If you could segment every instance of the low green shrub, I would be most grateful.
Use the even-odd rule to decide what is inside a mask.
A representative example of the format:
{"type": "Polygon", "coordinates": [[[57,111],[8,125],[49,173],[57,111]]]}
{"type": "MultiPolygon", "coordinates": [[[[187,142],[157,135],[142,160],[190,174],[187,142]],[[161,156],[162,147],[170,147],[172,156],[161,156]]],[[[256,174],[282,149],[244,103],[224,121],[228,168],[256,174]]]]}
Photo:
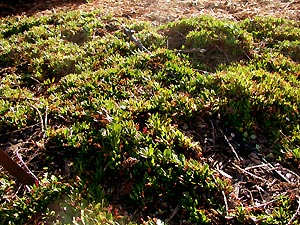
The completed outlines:
{"type": "MultiPolygon", "coordinates": [[[[37,124],[42,127],[46,157],[41,166],[49,167],[47,180],[19,199],[1,204],[0,218],[12,224],[43,222],[49,217],[56,223],[156,224],[166,222],[174,210],[178,208],[177,215],[172,215],[174,223],[185,220],[187,224],[206,224],[225,220],[228,213],[236,222],[248,223],[253,216],[268,224],[290,221],[297,201],[284,199],[275,201],[272,213],[260,212],[239,205],[227,213],[223,203],[225,197],[232,193],[233,185],[211,168],[204,154],[201,143],[194,141],[208,138],[188,135],[188,129],[194,129],[198,120],[211,121],[209,125],[198,128],[205,131],[216,119],[221,128],[232,129],[239,134],[250,137],[263,133],[269,143],[277,143],[269,150],[278,161],[298,167],[299,161],[299,91],[298,36],[299,23],[280,19],[264,18],[234,22],[206,16],[182,20],[155,27],[147,23],[133,23],[102,16],[100,11],[84,12],[74,11],[41,17],[2,18],[0,25],[0,132],[4,133],[37,124]],[[61,221],[60,212],[48,208],[51,202],[64,196],[66,192],[71,192],[61,204],[67,208],[67,221],[61,221]],[[136,31],[135,35],[151,53],[142,52],[123,31],[124,24],[136,31]],[[72,165],[68,175],[58,180],[54,175],[61,174],[70,159],[72,165]]],[[[15,185],[8,177],[2,176],[0,194],[15,185]]],[[[46,172],[41,170],[40,178],[46,172]]],[[[253,138],[252,143],[260,144],[253,138]]]]}

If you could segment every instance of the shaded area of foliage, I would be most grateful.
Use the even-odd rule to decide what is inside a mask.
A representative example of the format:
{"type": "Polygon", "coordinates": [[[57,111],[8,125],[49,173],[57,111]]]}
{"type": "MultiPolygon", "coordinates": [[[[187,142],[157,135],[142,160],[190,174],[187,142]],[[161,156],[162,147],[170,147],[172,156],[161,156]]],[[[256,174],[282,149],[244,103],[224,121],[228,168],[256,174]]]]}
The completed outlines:
{"type": "MultiPolygon", "coordinates": [[[[19,224],[50,220],[59,223],[133,223],[156,224],[165,222],[169,224],[199,224],[235,222],[251,224],[254,219],[269,224],[289,222],[297,208],[297,198],[283,196],[270,203],[273,207],[271,213],[242,205],[233,206],[230,211],[225,207],[224,197],[229,199],[233,195],[234,181],[212,169],[204,149],[204,141],[195,141],[206,137],[188,135],[188,130],[200,135],[209,123],[196,127],[200,121],[213,121],[223,129],[230,129],[244,137],[244,142],[251,142],[264,158],[291,165],[295,173],[299,173],[300,146],[299,109],[300,102],[299,77],[299,23],[271,18],[259,18],[237,22],[225,21],[206,16],[174,22],[156,28],[147,23],[130,24],[126,21],[104,17],[97,11],[85,13],[75,11],[42,17],[5,18],[0,25],[0,120],[1,144],[9,150],[13,146],[20,151],[32,148],[39,156],[39,168],[34,168],[43,182],[20,198],[6,197],[1,201],[0,218],[5,223],[19,224]],[[121,24],[127,24],[129,28],[137,31],[136,35],[152,54],[141,52],[123,32],[121,24]],[[262,150],[255,137],[264,134],[270,147],[262,150]],[[25,136],[18,136],[19,145],[5,138],[24,130],[25,136]],[[29,126],[38,126],[41,135],[33,140],[29,126]]],[[[1,194],[8,196],[12,193],[14,184],[7,176],[1,176],[1,194]]],[[[29,165],[32,158],[27,155],[29,165]]]]}
{"type": "Polygon", "coordinates": [[[39,1],[35,0],[1,0],[0,3],[0,17],[2,17],[25,14],[27,15],[31,15],[36,14],[42,12],[46,10],[49,10],[60,7],[65,7],[65,6],[70,9],[72,8],[73,9],[78,7],[78,6],[88,2],[89,1],[83,0],[62,0],[64,1],[58,0],[39,1]]]}

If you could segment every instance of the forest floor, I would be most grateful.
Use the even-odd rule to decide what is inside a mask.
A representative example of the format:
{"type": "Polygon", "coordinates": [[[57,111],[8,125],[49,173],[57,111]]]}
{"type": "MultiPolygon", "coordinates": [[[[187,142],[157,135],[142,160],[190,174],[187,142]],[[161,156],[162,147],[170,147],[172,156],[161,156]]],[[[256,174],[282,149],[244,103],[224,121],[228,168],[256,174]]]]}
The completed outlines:
{"type": "MultiPolygon", "coordinates": [[[[272,1],[262,0],[258,1],[252,0],[163,0],[130,0],[119,0],[115,1],[111,0],[65,0],[61,1],[57,0],[50,0],[46,1],[37,1],[32,3],[11,5],[0,3],[0,18],[3,17],[10,16],[19,17],[21,22],[24,19],[23,16],[36,16],[51,15],[61,11],[67,12],[72,10],[91,11],[95,9],[100,9],[103,13],[103,15],[111,15],[112,17],[129,19],[133,24],[137,21],[149,21],[154,25],[160,25],[172,21],[176,21],[185,18],[194,17],[202,15],[211,15],[217,18],[226,18],[235,21],[241,21],[247,18],[253,18],[256,16],[270,16],[278,18],[284,18],[296,21],[300,21],[300,0],[276,0],[272,1]]],[[[256,154],[248,154],[250,159],[244,160],[239,164],[234,164],[234,155],[228,156],[226,154],[222,154],[223,158],[219,157],[221,154],[215,153],[214,149],[220,148],[221,149],[226,148],[228,153],[233,148],[231,145],[227,146],[233,140],[227,140],[227,134],[225,133],[212,122],[212,120],[204,121],[200,118],[196,118],[200,121],[199,125],[184,123],[184,125],[179,124],[181,127],[184,133],[189,133],[188,127],[192,127],[190,133],[192,137],[194,133],[195,135],[194,139],[200,142],[204,148],[204,156],[211,167],[219,172],[226,178],[234,180],[232,186],[234,188],[227,200],[224,192],[226,213],[229,215],[231,211],[236,210],[235,203],[238,199],[245,206],[250,206],[246,209],[250,211],[254,208],[264,208],[264,213],[268,214],[273,210],[276,205],[279,198],[278,196],[296,196],[300,199],[298,185],[300,181],[299,168],[292,168],[289,164],[286,169],[285,166],[287,165],[275,164],[275,158],[270,157],[274,162],[272,165],[255,158],[256,154]],[[221,170],[218,163],[228,169],[221,170]],[[243,179],[248,176],[250,182],[245,182],[243,179]],[[263,197],[260,196],[263,190],[266,190],[263,197]],[[277,173],[270,175],[273,170],[277,173]],[[209,146],[209,140],[211,140],[211,146],[209,146]],[[268,171],[264,168],[270,167],[268,171]],[[251,188],[246,186],[251,184],[251,188]],[[248,170],[255,171],[250,173],[248,170]],[[255,179],[255,183],[251,181],[255,179]],[[232,164],[232,167],[227,166],[232,164]],[[259,201],[255,202],[257,198],[259,201]],[[253,193],[257,195],[252,195],[253,193]]],[[[69,51],[69,56],[73,57],[77,60],[77,54],[73,54],[73,47],[76,50],[74,46],[79,49],[84,47],[79,44],[73,46],[74,39],[67,39],[60,42],[59,41],[54,43],[63,43],[61,49],[62,55],[69,51]],[[66,41],[70,42],[70,45],[65,45],[66,41]]],[[[101,34],[112,32],[111,39],[112,44],[114,40],[120,41],[112,38],[118,34],[118,27],[114,28],[111,23],[103,27],[108,30],[94,29],[93,37],[101,39],[101,34]],[[110,30],[106,28],[111,28],[111,32],[110,30]]],[[[276,65],[283,60],[282,69],[286,61],[291,68],[295,68],[299,65],[295,56],[295,63],[290,60],[292,59],[287,60],[280,55],[281,58],[275,58],[272,62],[271,53],[265,60],[263,53],[261,61],[262,62],[269,60],[276,65]]],[[[300,208],[300,201],[299,199],[299,204],[296,203],[296,198],[292,199],[293,206],[289,209],[291,215],[285,216],[286,220],[288,220],[290,225],[294,221],[296,225],[295,217],[298,215],[300,208]],[[296,204],[299,206],[295,208],[296,204]]],[[[41,132],[36,132],[33,136],[29,137],[34,141],[23,143],[31,145],[35,144],[36,148],[30,149],[38,152],[41,147],[37,144],[39,139],[44,139],[35,134],[41,134],[41,132]]],[[[267,145],[266,149],[274,147],[259,133],[255,137],[253,143],[257,141],[262,146],[267,145]]],[[[12,188],[6,193],[6,199],[13,199],[16,195],[21,193],[20,188],[16,191],[12,188]]],[[[216,43],[216,48],[220,51],[216,51],[217,54],[223,53],[221,56],[224,61],[230,61],[227,56],[226,51],[221,51],[216,43]]],[[[48,50],[50,56],[54,56],[52,53],[56,51],[58,44],[57,46],[51,45],[48,50]]],[[[58,58],[59,54],[52,58],[53,63],[47,63],[50,65],[57,65],[53,62],[62,62],[63,60],[58,58]]],[[[62,162],[62,166],[56,168],[65,168],[67,174],[69,169],[69,163],[62,162]]],[[[214,57],[209,58],[209,53],[213,51],[208,51],[208,56],[205,54],[206,60],[213,60],[214,64],[218,58],[214,57]]],[[[25,65],[30,66],[34,64],[29,60],[19,64],[22,66],[25,65]]],[[[124,181],[120,186],[131,187],[132,184],[124,181]]],[[[300,32],[294,32],[293,35],[286,35],[286,39],[296,36],[300,32]]],[[[18,43],[14,43],[15,45],[7,45],[7,48],[14,48],[20,44],[18,43]]],[[[256,39],[260,40],[256,42],[262,45],[261,46],[265,45],[265,40],[256,39]]],[[[113,51],[124,51],[119,49],[118,41],[113,51]]],[[[86,21],[79,23],[77,16],[74,24],[86,24],[86,21]]],[[[175,35],[166,32],[170,41],[175,35]]],[[[12,133],[2,134],[3,142],[6,141],[5,137],[12,133]]],[[[95,46],[100,46],[102,42],[98,41],[95,41],[95,46]]],[[[258,33],[264,29],[258,27],[256,31],[258,33]]],[[[176,204],[170,208],[176,212],[176,204]]],[[[54,30],[51,31],[58,41],[60,37],[55,36],[54,30]]],[[[39,30],[37,30],[35,34],[40,38],[39,30]]],[[[110,184],[105,183],[103,187],[110,187],[110,184]]],[[[245,60],[251,60],[246,53],[245,60]]],[[[262,156],[270,156],[267,151],[262,156]]],[[[279,208],[285,212],[289,206],[285,208],[279,208]]],[[[234,219],[228,217],[229,224],[234,219]]],[[[281,42],[277,41],[276,37],[274,43],[281,44],[281,42]]],[[[4,68],[2,71],[3,73],[10,70],[4,68]]],[[[230,77],[226,84],[226,85],[231,83],[230,77]]],[[[43,170],[40,168],[35,168],[34,172],[39,170],[43,170]]],[[[180,217],[182,213],[178,212],[176,216],[180,217]]],[[[273,76],[273,70],[272,73],[267,73],[268,75],[273,76]]],[[[287,26],[289,31],[294,29],[287,26]]],[[[260,63],[261,68],[266,64],[260,63]]],[[[245,72],[240,74],[248,74],[245,68],[245,72]]],[[[87,53],[90,49],[82,51],[87,53]]],[[[90,42],[94,44],[93,39],[90,40],[90,42]]],[[[12,53],[12,57],[18,58],[12,53]]],[[[85,63],[89,63],[88,60],[84,60],[85,63]]],[[[202,72],[206,74],[206,71],[198,70],[202,72]]],[[[222,72],[218,75],[222,78],[222,72]]],[[[48,108],[45,108],[46,116],[48,108]]],[[[293,69],[292,71],[298,71],[298,69],[293,69]]],[[[26,58],[18,57],[22,60],[26,58]]],[[[20,66],[20,70],[25,69],[20,66]]],[[[274,110],[271,106],[269,110],[274,110]]],[[[146,116],[141,114],[141,118],[146,116]]],[[[238,142],[235,146],[240,146],[238,142]]],[[[25,162],[30,162],[31,158],[25,162]]],[[[37,160],[39,164],[42,160],[37,160]]],[[[284,34],[285,29],[281,30],[284,34]]],[[[93,68],[90,65],[86,67],[93,68]]],[[[252,84],[250,81],[246,84],[252,84]]],[[[75,101],[75,99],[71,99],[70,101],[75,101]]],[[[229,106],[228,108],[229,112],[231,109],[229,106]]],[[[8,145],[5,142],[3,146],[8,145]]],[[[4,26],[5,22],[0,25],[4,26]]],[[[227,47],[231,45],[223,45],[227,47]]],[[[19,51],[21,55],[23,51],[19,51]]],[[[149,70],[148,66],[145,70],[149,70]]],[[[287,71],[286,74],[291,75],[287,71]]],[[[235,139],[233,135],[231,139],[235,139]]],[[[135,215],[135,217],[139,217],[139,215],[135,215]]],[[[273,113],[276,113],[275,108],[273,113]]],[[[287,40],[292,42],[294,40],[287,40]]],[[[33,47],[40,47],[37,45],[33,47]]],[[[185,96],[188,98],[189,94],[185,96]]],[[[37,26],[33,26],[35,29],[37,26]]],[[[0,34],[2,32],[0,28],[0,34]]],[[[53,27],[49,29],[54,29],[53,27]]],[[[277,90],[282,90],[278,88],[277,90]]],[[[256,223],[258,224],[260,220],[256,223]]],[[[228,134],[232,135],[233,133],[228,134]]]]}
{"type": "Polygon", "coordinates": [[[89,11],[95,9],[102,9],[105,14],[111,14],[118,17],[125,17],[140,20],[152,21],[155,24],[159,24],[184,18],[202,15],[212,15],[219,18],[229,18],[235,20],[240,20],[257,16],[266,16],[281,17],[297,21],[300,19],[300,0],[264,0],[260,1],[254,0],[172,0],[148,0],[144,1],[136,0],[120,0],[116,1],[108,0],[93,0],[89,1],[83,0],[77,0],[73,1],[69,0],[62,1],[56,0],[49,0],[47,1],[40,1],[12,6],[5,4],[0,4],[0,16],[15,15],[28,15],[39,14],[43,15],[52,13],[61,10],[65,11],[79,9],[85,11],[89,11]]]}

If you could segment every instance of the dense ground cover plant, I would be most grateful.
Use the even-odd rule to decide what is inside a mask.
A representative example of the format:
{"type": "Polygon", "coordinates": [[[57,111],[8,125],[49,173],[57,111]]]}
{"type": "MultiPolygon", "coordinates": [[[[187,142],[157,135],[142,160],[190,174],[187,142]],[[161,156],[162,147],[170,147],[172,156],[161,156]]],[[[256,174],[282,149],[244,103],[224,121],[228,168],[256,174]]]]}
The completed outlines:
{"type": "MultiPolygon", "coordinates": [[[[249,150],[248,146],[255,146],[255,153],[264,158],[291,166],[297,172],[299,168],[299,96],[299,23],[273,18],[260,18],[235,22],[208,17],[193,18],[170,23],[157,28],[142,22],[131,23],[118,19],[102,16],[100,11],[84,12],[75,11],[42,17],[3,18],[0,25],[0,136],[2,145],[8,150],[21,146],[30,168],[31,161],[36,163],[32,168],[44,182],[30,191],[26,190],[21,198],[4,198],[0,210],[0,218],[12,224],[53,221],[57,223],[92,224],[133,224],[137,223],[152,224],[201,224],[235,222],[252,224],[258,221],[266,224],[298,222],[293,216],[297,209],[297,193],[290,193],[270,201],[271,209],[256,208],[234,198],[235,179],[221,173],[210,160],[207,149],[208,131],[211,126],[236,133],[247,146],[242,151],[249,150]],[[135,35],[151,53],[141,51],[122,30],[124,26],[137,31],[135,35]],[[33,149],[39,158],[31,159],[29,151],[23,149],[33,149]],[[265,137],[263,145],[260,139],[261,135],[265,137]],[[44,175],[49,173],[50,179],[44,175]]],[[[2,175],[0,194],[8,196],[15,191],[14,183],[9,176],[2,175]]],[[[217,152],[225,151],[223,146],[217,152]]],[[[220,140],[215,136],[213,142],[220,140]]]]}

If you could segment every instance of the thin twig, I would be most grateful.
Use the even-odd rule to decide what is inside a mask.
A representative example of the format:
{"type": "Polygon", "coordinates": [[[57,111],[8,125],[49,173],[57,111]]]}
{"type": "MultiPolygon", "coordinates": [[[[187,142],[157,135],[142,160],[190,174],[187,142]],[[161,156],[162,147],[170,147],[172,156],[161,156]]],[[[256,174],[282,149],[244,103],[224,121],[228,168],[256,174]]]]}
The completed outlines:
{"type": "Polygon", "coordinates": [[[250,56],[248,55],[246,51],[243,50],[243,52],[248,59],[249,60],[251,60],[250,56]]]}
{"type": "MultiPolygon", "coordinates": [[[[266,159],[264,157],[260,156],[256,149],[255,149],[247,144],[246,143],[246,147],[258,157],[261,161],[269,166],[269,168],[271,168],[275,174],[279,176],[282,180],[288,183],[290,183],[292,182],[277,169],[266,159]]],[[[224,134],[225,139],[229,140],[227,138],[224,134]]],[[[228,145],[229,144],[232,146],[229,141],[228,140],[228,145]]],[[[231,149],[234,150],[233,146],[231,149]]],[[[221,129],[219,130],[223,133],[221,129]]]]}
{"type": "Polygon", "coordinates": [[[233,163],[232,164],[232,165],[244,173],[245,173],[255,178],[264,182],[264,183],[268,182],[266,180],[251,173],[243,169],[237,165],[233,163]]]}
{"type": "Polygon", "coordinates": [[[232,179],[232,176],[223,171],[219,169],[216,169],[217,173],[218,172],[225,177],[230,178],[228,179],[232,179]]]}
{"type": "Polygon", "coordinates": [[[224,191],[221,191],[222,193],[225,205],[226,212],[226,216],[230,215],[229,214],[228,212],[229,210],[229,209],[227,201],[226,195],[224,191]]]}
{"type": "Polygon", "coordinates": [[[216,48],[222,53],[223,53],[227,61],[227,62],[231,62],[230,61],[226,53],[217,45],[216,44],[216,48]]]}
{"type": "Polygon", "coordinates": [[[32,104],[30,103],[28,103],[29,105],[30,106],[37,111],[37,112],[39,116],[41,127],[43,134],[45,131],[44,123],[43,120],[44,122],[42,115],[42,114],[38,108],[32,104]]]}
{"type": "Polygon", "coordinates": [[[25,170],[18,164],[8,155],[4,151],[0,149],[0,165],[2,165],[5,170],[7,170],[8,173],[15,177],[24,184],[29,185],[33,184],[36,182],[35,178],[25,170]]]}
{"type": "Polygon", "coordinates": [[[298,195],[298,207],[295,213],[288,223],[287,225],[291,225],[293,222],[297,217],[299,213],[300,209],[300,198],[298,195]]]}
{"type": "MultiPolygon", "coordinates": [[[[48,106],[46,106],[45,112],[45,116],[44,121],[45,131],[46,131],[47,131],[48,117],[48,106]]],[[[44,132],[44,135],[43,135],[45,139],[46,133],[46,132],[44,132]]]]}
{"type": "Polygon", "coordinates": [[[3,100],[9,100],[13,101],[22,100],[29,100],[36,101],[37,99],[25,97],[10,97],[0,96],[0,99],[3,100]]]}
{"type": "Polygon", "coordinates": [[[27,172],[28,173],[35,179],[35,183],[38,184],[39,184],[38,178],[34,175],[32,171],[30,170],[22,159],[22,158],[19,153],[17,149],[16,151],[16,155],[21,164],[25,167],[25,169],[27,172]]]}
{"type": "Polygon", "coordinates": [[[212,129],[213,145],[215,145],[216,138],[215,133],[215,129],[213,121],[211,119],[208,121],[210,121],[212,129]]]}
{"type": "Polygon", "coordinates": [[[280,177],[281,177],[285,182],[290,183],[292,182],[277,169],[270,163],[264,158],[262,157],[260,157],[263,162],[268,164],[271,169],[280,177]]]}
{"type": "Polygon", "coordinates": [[[265,201],[262,194],[262,191],[265,192],[265,190],[263,190],[263,188],[257,185],[254,186],[257,188],[257,189],[262,200],[265,201]]]}
{"type": "Polygon", "coordinates": [[[247,190],[250,196],[251,200],[251,204],[254,205],[254,201],[252,193],[250,190],[247,190]]]}
{"type": "Polygon", "coordinates": [[[210,72],[204,70],[198,69],[193,68],[195,69],[192,70],[203,73],[206,75],[211,74],[210,72]]]}
{"type": "Polygon", "coordinates": [[[249,170],[263,167],[270,166],[268,164],[264,163],[263,164],[251,166],[244,169],[246,170],[249,170]]]}
{"type": "Polygon", "coordinates": [[[27,126],[23,128],[20,128],[20,129],[9,132],[2,134],[0,134],[0,138],[2,136],[5,136],[13,134],[24,131],[24,130],[35,127],[36,126],[38,126],[38,124],[32,124],[34,125],[27,126]]]}
{"type": "Polygon", "coordinates": [[[13,197],[13,198],[17,196],[22,187],[22,185],[20,185],[18,189],[15,193],[13,197]]]}
{"type": "MultiPolygon", "coordinates": [[[[221,192],[223,196],[224,204],[225,204],[226,216],[230,215],[229,214],[229,209],[226,195],[224,191],[222,189],[221,192]]],[[[217,183],[216,178],[213,176],[212,176],[214,180],[215,183],[217,183]]]]}
{"type": "Polygon", "coordinates": [[[237,160],[240,161],[241,161],[241,160],[234,148],[227,137],[221,129],[219,129],[222,134],[224,137],[224,138],[228,144],[231,150],[234,154],[237,160]]]}
{"type": "Polygon", "coordinates": [[[264,207],[278,200],[278,198],[276,199],[274,199],[270,201],[263,203],[264,204],[250,206],[247,208],[251,209],[264,207]]]}
{"type": "Polygon", "coordinates": [[[150,54],[152,53],[143,45],[139,39],[134,36],[134,31],[129,29],[125,27],[123,27],[124,33],[129,36],[129,37],[141,50],[146,52],[150,54]]]}
{"type": "Polygon", "coordinates": [[[41,82],[37,79],[31,76],[30,75],[30,79],[31,79],[35,81],[39,84],[41,84],[41,82]]]}
{"type": "Polygon", "coordinates": [[[290,173],[294,175],[294,176],[298,178],[298,180],[300,180],[300,176],[298,174],[287,168],[283,168],[286,170],[290,173]]]}
{"type": "Polygon", "coordinates": [[[202,54],[206,52],[206,49],[198,48],[192,48],[188,49],[184,49],[178,50],[178,52],[183,53],[202,53],[202,54]]]}
{"type": "Polygon", "coordinates": [[[172,219],[178,212],[180,208],[180,206],[178,203],[177,205],[171,214],[166,221],[168,224],[172,219]]]}

